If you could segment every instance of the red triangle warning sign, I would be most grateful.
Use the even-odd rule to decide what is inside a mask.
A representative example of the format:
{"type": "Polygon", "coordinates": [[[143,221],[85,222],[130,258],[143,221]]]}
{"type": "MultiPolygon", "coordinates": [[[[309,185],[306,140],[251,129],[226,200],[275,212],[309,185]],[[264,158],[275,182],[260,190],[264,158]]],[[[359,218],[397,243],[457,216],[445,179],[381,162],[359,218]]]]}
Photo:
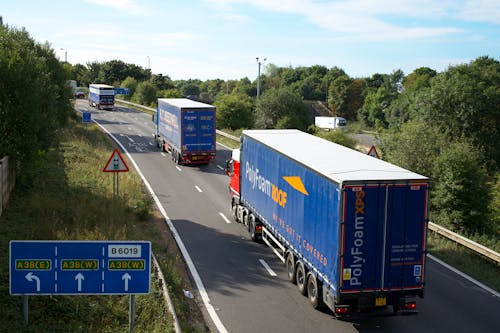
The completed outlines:
{"type": "Polygon", "coordinates": [[[127,172],[130,170],[129,169],[121,155],[118,150],[118,149],[115,148],[111,156],[105,166],[103,170],[103,172],[127,172]]]}
{"type": "Polygon", "coordinates": [[[367,154],[378,159],[380,159],[379,155],[374,145],[372,145],[368,153],[367,154]]]}

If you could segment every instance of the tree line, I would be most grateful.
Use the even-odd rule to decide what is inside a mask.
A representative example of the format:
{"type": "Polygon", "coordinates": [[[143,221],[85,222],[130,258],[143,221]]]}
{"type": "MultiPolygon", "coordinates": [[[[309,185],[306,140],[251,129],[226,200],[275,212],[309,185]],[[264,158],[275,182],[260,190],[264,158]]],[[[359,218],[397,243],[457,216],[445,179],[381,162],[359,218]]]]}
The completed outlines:
{"type": "Polygon", "coordinates": [[[71,74],[56,57],[54,51],[48,43],[38,43],[34,41],[26,30],[10,27],[2,22],[0,16],[0,157],[7,156],[20,163],[28,163],[33,156],[41,154],[48,149],[53,142],[57,130],[66,123],[70,115],[74,113],[71,103],[72,93],[70,87],[66,84],[71,74]]]}
{"type": "Polygon", "coordinates": [[[244,78],[237,80],[172,80],[168,75],[152,74],[150,70],[118,60],[73,65],[59,61],[50,45],[35,42],[24,29],[16,29],[3,24],[0,19],[0,155],[9,155],[21,162],[48,149],[58,128],[63,125],[72,112],[70,100],[71,92],[65,83],[69,79],[77,79],[79,86],[86,86],[90,83],[105,83],[130,89],[131,94],[123,97],[144,105],[154,106],[158,97],[187,97],[217,105],[217,127],[234,129],[249,128],[299,128],[352,147],[354,143],[342,134],[318,132],[313,123],[316,104],[324,104],[323,112],[359,122],[376,130],[383,159],[427,176],[431,178],[431,217],[433,221],[468,234],[486,234],[495,241],[492,246],[498,250],[500,230],[499,124],[500,114],[500,62],[488,56],[479,57],[469,63],[451,66],[441,73],[427,67],[418,68],[406,75],[400,69],[388,74],[376,73],[369,77],[353,78],[340,68],[317,65],[308,67],[279,67],[273,64],[267,65],[261,77],[261,96],[257,98],[257,81],[244,78]]]}

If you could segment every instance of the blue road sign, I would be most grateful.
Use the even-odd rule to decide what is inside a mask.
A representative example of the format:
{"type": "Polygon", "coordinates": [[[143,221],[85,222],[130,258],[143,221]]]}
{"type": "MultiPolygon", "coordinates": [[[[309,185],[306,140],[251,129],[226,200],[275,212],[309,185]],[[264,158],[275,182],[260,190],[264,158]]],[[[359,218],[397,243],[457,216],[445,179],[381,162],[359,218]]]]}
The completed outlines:
{"type": "Polygon", "coordinates": [[[119,95],[117,94],[124,95],[128,95],[130,91],[130,89],[128,88],[122,88],[116,87],[118,88],[114,88],[114,91],[115,95],[119,95]]]}
{"type": "Polygon", "coordinates": [[[91,123],[91,112],[85,111],[83,111],[82,114],[82,123],[91,123]]]}
{"type": "Polygon", "coordinates": [[[10,241],[10,295],[46,295],[63,294],[67,295],[112,294],[146,294],[150,291],[151,251],[151,243],[147,241],[10,241]]]}

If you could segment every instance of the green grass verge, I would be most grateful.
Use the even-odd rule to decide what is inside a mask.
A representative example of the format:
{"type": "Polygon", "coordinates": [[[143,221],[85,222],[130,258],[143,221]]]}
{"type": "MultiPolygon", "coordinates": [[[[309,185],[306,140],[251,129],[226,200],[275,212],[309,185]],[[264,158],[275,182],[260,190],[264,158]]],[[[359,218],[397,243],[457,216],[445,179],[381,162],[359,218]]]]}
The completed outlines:
{"type": "MultiPolygon", "coordinates": [[[[133,171],[119,174],[119,197],[114,201],[112,187],[113,175],[101,172],[114,147],[109,138],[94,125],[84,125],[77,119],[73,119],[67,127],[59,131],[57,142],[49,151],[41,153],[23,166],[8,205],[0,219],[0,241],[1,245],[0,288],[3,295],[0,299],[0,307],[2,311],[2,331],[9,332],[123,332],[128,330],[129,296],[29,296],[29,324],[24,324],[22,310],[22,296],[9,296],[9,240],[151,240],[155,254],[162,267],[184,333],[206,331],[199,312],[194,314],[195,302],[184,297],[182,290],[187,284],[186,277],[178,269],[180,259],[177,254],[169,253],[169,246],[159,232],[151,212],[153,200],[143,191],[141,178],[133,171]]],[[[158,286],[156,278],[152,277],[151,294],[136,296],[135,332],[173,332],[173,323],[158,286]]]]}

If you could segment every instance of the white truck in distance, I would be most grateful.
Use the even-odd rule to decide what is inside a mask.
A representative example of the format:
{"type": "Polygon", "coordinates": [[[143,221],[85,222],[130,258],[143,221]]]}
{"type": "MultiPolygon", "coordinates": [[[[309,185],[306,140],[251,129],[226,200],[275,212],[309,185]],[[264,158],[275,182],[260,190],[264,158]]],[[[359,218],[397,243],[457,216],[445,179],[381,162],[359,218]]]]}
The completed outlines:
{"type": "Polygon", "coordinates": [[[341,117],[334,117],[316,116],[315,119],[315,126],[316,126],[323,129],[330,130],[338,130],[345,131],[347,127],[346,121],[345,118],[341,117]]]}

